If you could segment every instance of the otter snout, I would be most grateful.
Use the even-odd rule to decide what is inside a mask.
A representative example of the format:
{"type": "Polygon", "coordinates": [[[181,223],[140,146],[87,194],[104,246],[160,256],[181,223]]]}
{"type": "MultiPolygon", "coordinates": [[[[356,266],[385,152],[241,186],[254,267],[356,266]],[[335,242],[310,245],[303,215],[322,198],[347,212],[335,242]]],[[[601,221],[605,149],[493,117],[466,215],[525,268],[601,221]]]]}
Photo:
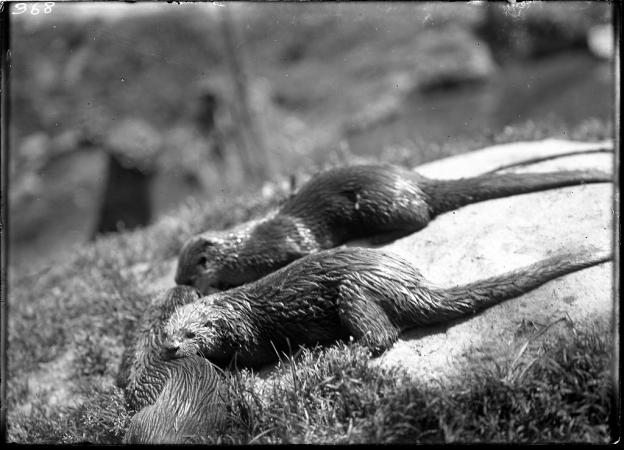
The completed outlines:
{"type": "Polygon", "coordinates": [[[161,354],[164,359],[174,359],[183,357],[180,351],[181,344],[172,340],[166,340],[161,347],[161,354]]]}
{"type": "Polygon", "coordinates": [[[176,272],[174,279],[176,285],[187,286],[194,286],[195,277],[189,275],[183,267],[181,263],[179,263],[176,272]]]}

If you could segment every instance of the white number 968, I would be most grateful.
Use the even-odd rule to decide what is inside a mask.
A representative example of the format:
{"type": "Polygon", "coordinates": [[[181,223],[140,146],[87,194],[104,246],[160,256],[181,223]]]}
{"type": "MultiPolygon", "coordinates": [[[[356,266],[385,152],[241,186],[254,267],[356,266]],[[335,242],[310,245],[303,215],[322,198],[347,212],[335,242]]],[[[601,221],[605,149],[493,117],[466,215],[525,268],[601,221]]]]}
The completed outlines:
{"type": "MultiPolygon", "coordinates": [[[[56,2],[45,2],[42,9],[41,4],[36,3],[30,4],[30,15],[37,15],[41,13],[48,14],[52,12],[52,8],[56,2]]],[[[15,3],[12,14],[15,15],[23,14],[29,10],[29,5],[26,3],[15,3]]]]}

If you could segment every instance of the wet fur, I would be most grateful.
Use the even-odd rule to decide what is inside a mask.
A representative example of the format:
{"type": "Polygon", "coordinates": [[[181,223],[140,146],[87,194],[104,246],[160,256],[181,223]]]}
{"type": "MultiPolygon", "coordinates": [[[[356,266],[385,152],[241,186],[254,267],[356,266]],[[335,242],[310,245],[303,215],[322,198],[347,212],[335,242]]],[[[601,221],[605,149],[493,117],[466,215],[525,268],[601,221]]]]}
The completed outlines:
{"type": "Polygon", "coordinates": [[[327,170],[314,176],[277,210],[260,219],[244,223],[228,230],[207,232],[193,237],[186,242],[180,253],[175,279],[176,283],[195,286],[204,294],[254,281],[303,256],[340,245],[350,240],[382,235],[391,235],[396,238],[422,229],[437,215],[473,203],[491,199],[573,185],[612,181],[610,174],[597,170],[548,172],[544,173],[492,174],[454,180],[437,180],[427,178],[413,171],[390,165],[356,165],[327,170]]]}
{"type": "Polygon", "coordinates": [[[328,343],[351,336],[368,346],[375,356],[390,348],[403,330],[419,326],[428,326],[472,315],[502,301],[519,296],[559,276],[610,260],[612,254],[586,251],[561,253],[519,269],[459,287],[441,288],[430,284],[414,266],[397,255],[377,249],[357,248],[342,248],[324,251],[304,257],[257,281],[226,291],[209,295],[175,310],[165,326],[165,348],[172,359],[198,354],[220,364],[228,364],[234,357],[238,365],[256,367],[276,360],[278,353],[304,345],[328,343]]]}
{"type": "Polygon", "coordinates": [[[206,359],[196,356],[189,358],[173,360],[162,357],[163,325],[175,308],[199,300],[199,293],[193,288],[179,286],[168,290],[156,298],[141,321],[132,343],[125,350],[116,384],[123,389],[128,409],[138,411],[132,418],[123,443],[178,443],[203,442],[217,432],[225,417],[224,392],[218,370],[206,359]]]}

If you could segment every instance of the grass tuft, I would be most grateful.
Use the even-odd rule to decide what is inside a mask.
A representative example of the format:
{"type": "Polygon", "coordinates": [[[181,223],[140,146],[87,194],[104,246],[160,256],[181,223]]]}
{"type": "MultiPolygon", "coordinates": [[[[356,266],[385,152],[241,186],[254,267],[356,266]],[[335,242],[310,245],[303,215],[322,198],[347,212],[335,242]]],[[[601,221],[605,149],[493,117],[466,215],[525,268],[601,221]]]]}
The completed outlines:
{"type": "Polygon", "coordinates": [[[439,443],[462,442],[610,442],[609,422],[612,404],[613,386],[609,368],[612,344],[610,339],[590,334],[579,334],[573,342],[561,340],[553,344],[546,344],[543,355],[535,360],[522,377],[510,381],[503,375],[510,368],[493,366],[474,370],[460,384],[434,387],[424,385],[399,368],[388,369],[371,365],[366,350],[358,345],[340,344],[330,348],[304,349],[298,357],[284,359],[266,381],[248,370],[230,374],[230,417],[227,440],[236,443],[439,443]]]}
{"type": "Polygon", "coordinates": [[[15,420],[9,421],[9,432],[19,443],[56,444],[97,443],[120,444],[130,419],[123,402],[123,396],[119,389],[109,386],[104,388],[101,384],[82,387],[85,400],[74,406],[51,406],[45,396],[36,399],[31,405],[28,413],[17,413],[15,420]]]}

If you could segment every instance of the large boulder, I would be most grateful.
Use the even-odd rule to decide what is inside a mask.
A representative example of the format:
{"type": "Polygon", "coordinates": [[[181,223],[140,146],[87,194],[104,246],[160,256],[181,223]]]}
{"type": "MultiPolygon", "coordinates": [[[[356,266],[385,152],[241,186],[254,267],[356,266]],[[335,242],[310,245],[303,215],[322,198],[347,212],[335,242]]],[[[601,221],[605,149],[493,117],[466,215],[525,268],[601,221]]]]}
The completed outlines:
{"type": "MultiPolygon", "coordinates": [[[[415,264],[429,280],[444,286],[460,285],[521,267],[546,257],[559,250],[588,245],[603,249],[611,248],[614,234],[613,183],[600,183],[551,190],[476,203],[439,216],[423,230],[398,240],[384,247],[402,255],[415,264]]],[[[464,321],[406,332],[391,349],[375,361],[386,366],[399,364],[424,381],[451,379],[488,360],[510,367],[517,356],[528,357],[539,350],[540,343],[555,336],[584,329],[596,329],[611,333],[614,314],[613,263],[605,263],[558,278],[518,298],[506,301],[464,321]]],[[[555,140],[521,142],[493,147],[440,160],[415,168],[421,174],[436,178],[457,178],[477,175],[520,160],[613,147],[611,142],[585,143],[555,140]]],[[[518,172],[592,168],[613,172],[613,153],[580,153],[509,169],[518,172]]]]}

